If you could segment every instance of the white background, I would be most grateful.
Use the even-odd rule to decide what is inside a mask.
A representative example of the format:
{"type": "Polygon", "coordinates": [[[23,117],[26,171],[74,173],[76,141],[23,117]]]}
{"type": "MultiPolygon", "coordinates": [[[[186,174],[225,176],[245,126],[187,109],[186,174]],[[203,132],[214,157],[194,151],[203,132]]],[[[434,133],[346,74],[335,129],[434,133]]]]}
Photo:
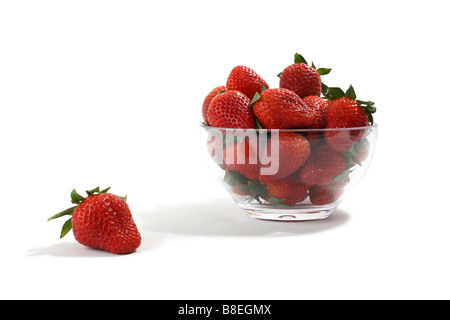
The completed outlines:
{"type": "Polygon", "coordinates": [[[449,78],[448,15],[447,1],[165,1],[16,1],[0,1],[0,244],[0,299],[437,299],[450,299],[450,211],[448,201],[450,175],[448,167],[449,78]],[[346,87],[352,83],[360,99],[376,101],[375,121],[380,125],[377,149],[368,173],[329,220],[303,223],[278,223],[247,219],[207,170],[201,150],[198,127],[204,97],[213,87],[224,84],[231,69],[240,64],[253,68],[273,87],[278,86],[276,74],[292,62],[296,51],[317,66],[334,68],[324,81],[329,85],[346,87]],[[59,234],[63,220],[47,222],[48,217],[70,206],[69,192],[75,187],[79,192],[98,186],[112,186],[111,192],[128,196],[128,202],[144,241],[134,254],[120,256],[83,247],[75,241],[71,233],[60,241],[59,234]]]}

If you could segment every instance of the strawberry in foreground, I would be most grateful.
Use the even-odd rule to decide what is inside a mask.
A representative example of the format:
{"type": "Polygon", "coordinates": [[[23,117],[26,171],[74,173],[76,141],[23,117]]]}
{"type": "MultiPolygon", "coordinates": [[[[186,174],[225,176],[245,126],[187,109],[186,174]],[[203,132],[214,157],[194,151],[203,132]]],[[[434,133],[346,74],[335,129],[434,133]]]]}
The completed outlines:
{"type": "Polygon", "coordinates": [[[98,188],[85,192],[89,195],[85,198],[78,194],[74,189],[71,194],[72,203],[76,205],[49,218],[48,221],[67,215],[73,216],[67,220],[63,226],[60,237],[63,237],[72,229],[75,238],[79,243],[92,248],[96,248],[118,254],[125,254],[133,252],[140,246],[141,240],[141,236],[132,217],[130,210],[126,202],[126,199],[113,194],[107,193],[110,188],[102,190],[98,188]]]}

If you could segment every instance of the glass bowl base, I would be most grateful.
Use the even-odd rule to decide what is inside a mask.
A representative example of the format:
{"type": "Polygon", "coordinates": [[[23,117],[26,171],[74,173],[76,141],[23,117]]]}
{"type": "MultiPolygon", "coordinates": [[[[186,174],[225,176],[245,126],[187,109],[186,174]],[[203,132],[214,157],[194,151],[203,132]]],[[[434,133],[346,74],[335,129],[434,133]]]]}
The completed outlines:
{"type": "Polygon", "coordinates": [[[324,206],[312,208],[304,207],[280,208],[274,208],[269,206],[249,204],[243,203],[238,203],[239,207],[246,212],[249,217],[256,219],[289,222],[308,221],[325,219],[329,217],[337,207],[337,205],[331,206],[324,206]]]}

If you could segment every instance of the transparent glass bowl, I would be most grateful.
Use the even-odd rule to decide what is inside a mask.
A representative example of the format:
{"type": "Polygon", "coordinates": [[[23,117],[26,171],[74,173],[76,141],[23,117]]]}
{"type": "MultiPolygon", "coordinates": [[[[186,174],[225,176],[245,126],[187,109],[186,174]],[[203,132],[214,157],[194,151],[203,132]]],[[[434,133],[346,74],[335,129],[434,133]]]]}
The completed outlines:
{"type": "Polygon", "coordinates": [[[283,129],[279,130],[253,129],[231,129],[211,127],[201,124],[201,138],[209,169],[218,180],[223,185],[240,208],[244,210],[251,217],[261,219],[283,221],[298,221],[322,219],[329,217],[349,192],[361,180],[369,166],[375,148],[378,124],[366,127],[335,129],[283,129]]]}

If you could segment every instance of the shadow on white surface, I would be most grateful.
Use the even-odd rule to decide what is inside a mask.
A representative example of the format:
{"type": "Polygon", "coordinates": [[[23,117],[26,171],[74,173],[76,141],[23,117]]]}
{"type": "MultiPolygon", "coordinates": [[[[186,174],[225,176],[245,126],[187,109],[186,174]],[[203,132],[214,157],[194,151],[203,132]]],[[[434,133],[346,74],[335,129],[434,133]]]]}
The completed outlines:
{"type": "Polygon", "coordinates": [[[62,241],[48,246],[38,247],[30,249],[26,252],[28,257],[44,256],[67,257],[91,257],[97,256],[108,257],[108,256],[112,257],[117,255],[104,251],[97,249],[90,248],[82,245],[76,242],[72,242],[62,241]]]}
{"type": "MultiPolygon", "coordinates": [[[[142,242],[136,253],[141,253],[161,247],[161,243],[176,239],[180,236],[202,236],[211,237],[215,236],[232,237],[277,237],[301,235],[316,233],[336,228],[344,224],[349,220],[349,216],[345,211],[338,209],[327,219],[322,220],[299,222],[287,222],[267,221],[250,218],[230,199],[216,199],[203,202],[193,203],[185,203],[160,206],[148,211],[136,213],[135,220],[143,237],[142,242]]],[[[63,241],[47,246],[32,248],[25,253],[29,257],[46,256],[63,257],[116,257],[120,256],[105,251],[89,248],[78,243],[74,241],[63,241]]]]}
{"type": "Polygon", "coordinates": [[[347,222],[349,218],[348,214],[342,210],[338,209],[328,218],[323,220],[296,222],[282,222],[261,220],[250,218],[230,199],[217,199],[206,202],[177,204],[161,206],[149,211],[139,213],[136,217],[141,231],[170,233],[184,235],[221,236],[284,236],[308,234],[324,231],[338,227],[347,222]]]}

